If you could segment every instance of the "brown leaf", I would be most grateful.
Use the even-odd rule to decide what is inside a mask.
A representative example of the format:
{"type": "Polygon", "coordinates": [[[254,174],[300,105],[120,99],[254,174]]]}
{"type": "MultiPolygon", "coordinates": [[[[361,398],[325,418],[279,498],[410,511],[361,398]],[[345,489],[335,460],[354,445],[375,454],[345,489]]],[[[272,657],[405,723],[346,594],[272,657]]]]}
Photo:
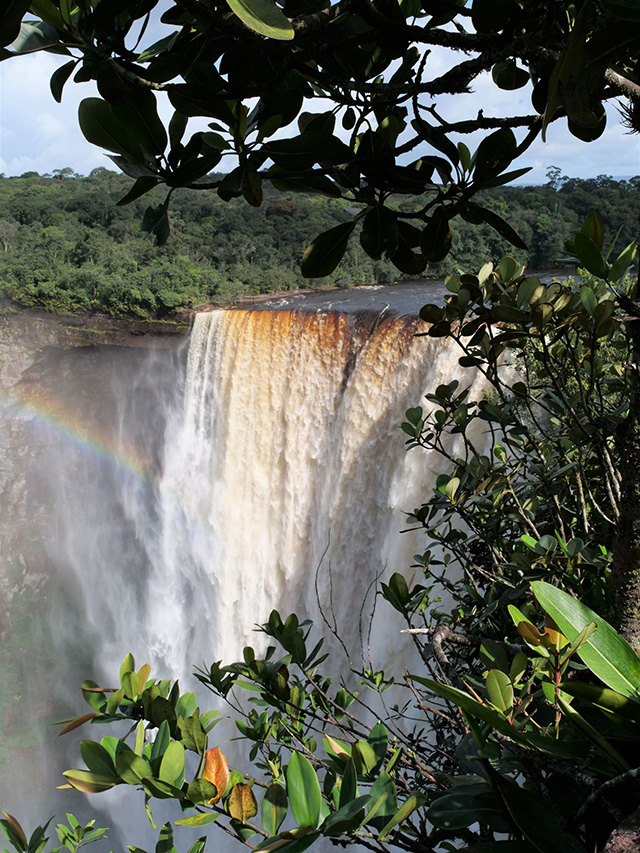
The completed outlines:
{"type": "Polygon", "coordinates": [[[517,627],[518,632],[529,645],[537,646],[538,645],[544,645],[542,633],[534,626],[527,622],[521,621],[517,627]]]}
{"type": "Polygon", "coordinates": [[[150,664],[146,664],[141,667],[138,673],[140,688],[141,691],[144,690],[145,685],[149,678],[150,672],[150,664]]]}
{"type": "Polygon", "coordinates": [[[258,809],[257,802],[250,785],[243,783],[239,783],[233,787],[230,793],[227,806],[230,816],[234,819],[244,823],[257,814],[258,809]]]}
{"type": "Polygon", "coordinates": [[[215,785],[218,794],[208,802],[213,805],[221,798],[225,791],[229,780],[229,766],[226,758],[219,747],[214,747],[206,752],[203,778],[215,785]]]}
{"type": "Polygon", "coordinates": [[[91,712],[75,718],[68,723],[58,734],[59,737],[79,727],[89,720],[99,716],[99,714],[95,712],[91,712]]]}
{"type": "Polygon", "coordinates": [[[16,836],[22,844],[25,850],[28,846],[28,842],[26,836],[22,827],[18,820],[15,817],[8,813],[3,811],[5,817],[11,828],[16,836]]]}

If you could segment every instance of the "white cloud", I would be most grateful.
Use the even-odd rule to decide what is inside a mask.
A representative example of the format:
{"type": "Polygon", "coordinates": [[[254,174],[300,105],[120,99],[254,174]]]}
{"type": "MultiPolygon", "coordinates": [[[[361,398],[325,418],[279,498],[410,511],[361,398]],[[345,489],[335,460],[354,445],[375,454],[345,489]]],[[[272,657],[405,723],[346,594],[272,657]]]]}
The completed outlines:
{"type": "Polygon", "coordinates": [[[12,176],[29,170],[44,173],[69,166],[79,173],[87,173],[97,166],[106,164],[104,154],[86,142],[77,125],[77,108],[80,100],[95,93],[95,87],[90,84],[75,85],[70,81],[65,88],[62,103],[55,103],[49,88],[49,80],[54,69],[69,59],[41,53],[8,60],[0,64],[0,170],[12,176]]]}
{"type": "MultiPolygon", "coordinates": [[[[100,150],[89,144],[82,135],[77,125],[77,107],[81,99],[95,94],[95,85],[67,83],[61,105],[55,102],[49,90],[49,80],[54,69],[69,59],[42,53],[9,60],[0,64],[0,171],[12,176],[30,170],[45,173],[69,166],[83,175],[98,166],[111,167],[111,163],[100,150]]],[[[557,166],[569,177],[587,177],[608,174],[618,178],[640,174],[640,149],[636,137],[627,136],[619,124],[617,111],[612,106],[609,110],[609,123],[604,135],[593,144],[583,143],[570,135],[563,120],[556,122],[549,130],[547,143],[537,140],[518,165],[534,167],[521,183],[544,182],[547,168],[552,165],[557,166]]],[[[532,112],[527,90],[508,92],[497,89],[487,75],[476,82],[474,94],[451,97],[437,106],[446,119],[458,121],[473,117],[481,107],[486,115],[505,115],[514,109],[523,113],[532,112]]],[[[445,57],[435,50],[429,59],[430,73],[441,73],[445,68],[445,57]]],[[[170,111],[169,103],[160,103],[162,118],[168,118],[170,111]]],[[[194,122],[189,126],[195,129],[204,123],[194,122]]],[[[478,139],[471,138],[470,147],[477,145],[478,139]]]]}

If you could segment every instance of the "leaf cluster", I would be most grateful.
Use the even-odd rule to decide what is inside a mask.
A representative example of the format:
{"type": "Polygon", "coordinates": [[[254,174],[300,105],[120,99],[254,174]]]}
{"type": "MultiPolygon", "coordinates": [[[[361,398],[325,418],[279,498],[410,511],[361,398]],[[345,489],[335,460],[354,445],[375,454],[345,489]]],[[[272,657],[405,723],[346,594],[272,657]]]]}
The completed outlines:
{"type": "Polygon", "coordinates": [[[505,184],[528,171],[511,165],[550,123],[566,115],[570,132],[587,142],[600,137],[606,122],[605,101],[637,92],[637,45],[640,23],[627,5],[612,2],[546,3],[503,0],[496,16],[486,0],[463,4],[439,0],[397,3],[381,0],[359,3],[343,0],[327,7],[323,0],[233,0],[216,4],[179,0],[160,15],[157,0],[114,6],[89,0],[39,0],[30,5],[12,2],[0,18],[4,60],[42,49],[70,57],[51,80],[52,95],[60,101],[66,80],[95,81],[100,95],[81,102],[79,124],[88,141],[112,153],[112,159],[135,182],[119,203],[126,204],[164,184],[170,191],[163,202],[148,207],[141,225],[163,245],[170,233],[169,200],[175,188],[211,189],[225,202],[238,197],[255,207],[262,205],[265,185],[345,199],[357,206],[354,219],[328,230],[311,242],[301,261],[304,277],[328,276],[339,265],[357,221],[362,223],[360,244],[370,259],[388,258],[398,271],[416,276],[448,254],[452,243],[451,222],[457,215],[474,224],[485,224],[520,249],[527,245],[506,219],[473,199],[483,190],[505,184]],[[444,119],[434,97],[468,94],[479,76],[488,72],[498,89],[530,88],[532,112],[503,118],[482,115],[458,123],[444,119]],[[158,96],[167,97],[174,111],[166,125],[158,112],[158,96]],[[435,47],[451,54],[447,71],[429,58],[435,47]],[[485,135],[474,151],[456,138],[479,131],[485,135]],[[163,25],[169,29],[159,40],[147,44],[145,34],[163,25]],[[397,194],[411,202],[407,209],[398,210],[388,201],[397,194]],[[191,118],[207,121],[208,129],[189,132],[191,118]],[[224,178],[210,176],[223,163],[224,178]],[[20,21],[28,9],[34,17],[20,21]]]}

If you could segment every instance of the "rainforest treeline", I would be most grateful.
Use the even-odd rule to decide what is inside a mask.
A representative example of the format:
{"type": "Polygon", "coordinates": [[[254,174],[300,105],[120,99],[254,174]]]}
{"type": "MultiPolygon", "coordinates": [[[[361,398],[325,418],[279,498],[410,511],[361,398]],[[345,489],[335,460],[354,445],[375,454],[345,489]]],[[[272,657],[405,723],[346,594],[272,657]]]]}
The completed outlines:
{"type": "MultiPolygon", "coordinates": [[[[353,212],[343,200],[267,191],[261,209],[250,208],[240,200],[225,203],[213,191],[175,191],[171,201],[172,237],[161,249],[141,227],[145,208],[164,200],[159,189],[123,208],[115,205],[130,189],[131,179],[100,167],[84,177],[67,168],[46,176],[31,172],[18,177],[0,177],[0,298],[5,311],[13,305],[36,306],[62,314],[97,311],[119,316],[164,317],[180,309],[203,303],[224,304],[248,295],[326,285],[347,286],[396,280],[401,276],[389,261],[373,261],[363,251],[354,235],[345,261],[329,279],[308,282],[299,273],[299,260],[306,245],[323,231],[349,219],[353,212]]],[[[558,168],[550,168],[545,186],[504,187],[487,192],[480,202],[508,221],[528,245],[528,252],[515,249],[487,225],[474,225],[457,218],[453,223],[453,251],[442,264],[426,267],[425,277],[442,276],[458,269],[473,270],[508,253],[537,270],[566,266],[564,244],[592,209],[599,211],[609,241],[615,240],[618,251],[638,235],[640,176],[621,182],[605,176],[584,180],[564,177],[558,168]]],[[[404,206],[402,197],[397,197],[397,207],[404,206]]]]}

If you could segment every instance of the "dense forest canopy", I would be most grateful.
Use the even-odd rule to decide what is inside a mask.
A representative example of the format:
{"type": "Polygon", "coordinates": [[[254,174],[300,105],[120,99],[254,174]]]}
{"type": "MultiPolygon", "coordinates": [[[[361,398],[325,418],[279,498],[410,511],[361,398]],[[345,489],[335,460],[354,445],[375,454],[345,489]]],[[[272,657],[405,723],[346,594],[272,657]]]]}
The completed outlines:
{"type": "MultiPolygon", "coordinates": [[[[0,178],[0,291],[6,302],[66,313],[95,310],[123,316],[159,316],[204,302],[225,303],[246,295],[309,286],[299,271],[299,258],[305,246],[319,233],[350,219],[348,202],[304,193],[285,193],[268,188],[261,209],[248,208],[240,199],[224,202],[216,194],[176,191],[172,205],[173,237],[168,245],[156,248],[152,236],[140,229],[147,200],[139,199],[124,207],[115,206],[129,186],[125,176],[100,168],[83,178],[68,168],[44,177],[31,172],[20,177],[0,178]]],[[[509,221],[524,238],[529,250],[515,249],[488,224],[474,225],[459,217],[454,220],[452,252],[442,263],[428,265],[423,275],[440,276],[462,268],[473,269],[510,251],[531,268],[553,269],[566,254],[564,244],[592,208],[599,209],[608,238],[613,239],[620,227],[619,248],[633,240],[640,204],[638,198],[639,178],[618,182],[604,176],[585,180],[567,178],[552,168],[545,186],[504,187],[485,192],[481,203],[509,221]]],[[[404,276],[387,260],[371,259],[354,239],[341,266],[331,276],[313,283],[343,286],[392,281],[404,276]]],[[[404,200],[397,196],[389,205],[401,209],[404,200]]]]}

